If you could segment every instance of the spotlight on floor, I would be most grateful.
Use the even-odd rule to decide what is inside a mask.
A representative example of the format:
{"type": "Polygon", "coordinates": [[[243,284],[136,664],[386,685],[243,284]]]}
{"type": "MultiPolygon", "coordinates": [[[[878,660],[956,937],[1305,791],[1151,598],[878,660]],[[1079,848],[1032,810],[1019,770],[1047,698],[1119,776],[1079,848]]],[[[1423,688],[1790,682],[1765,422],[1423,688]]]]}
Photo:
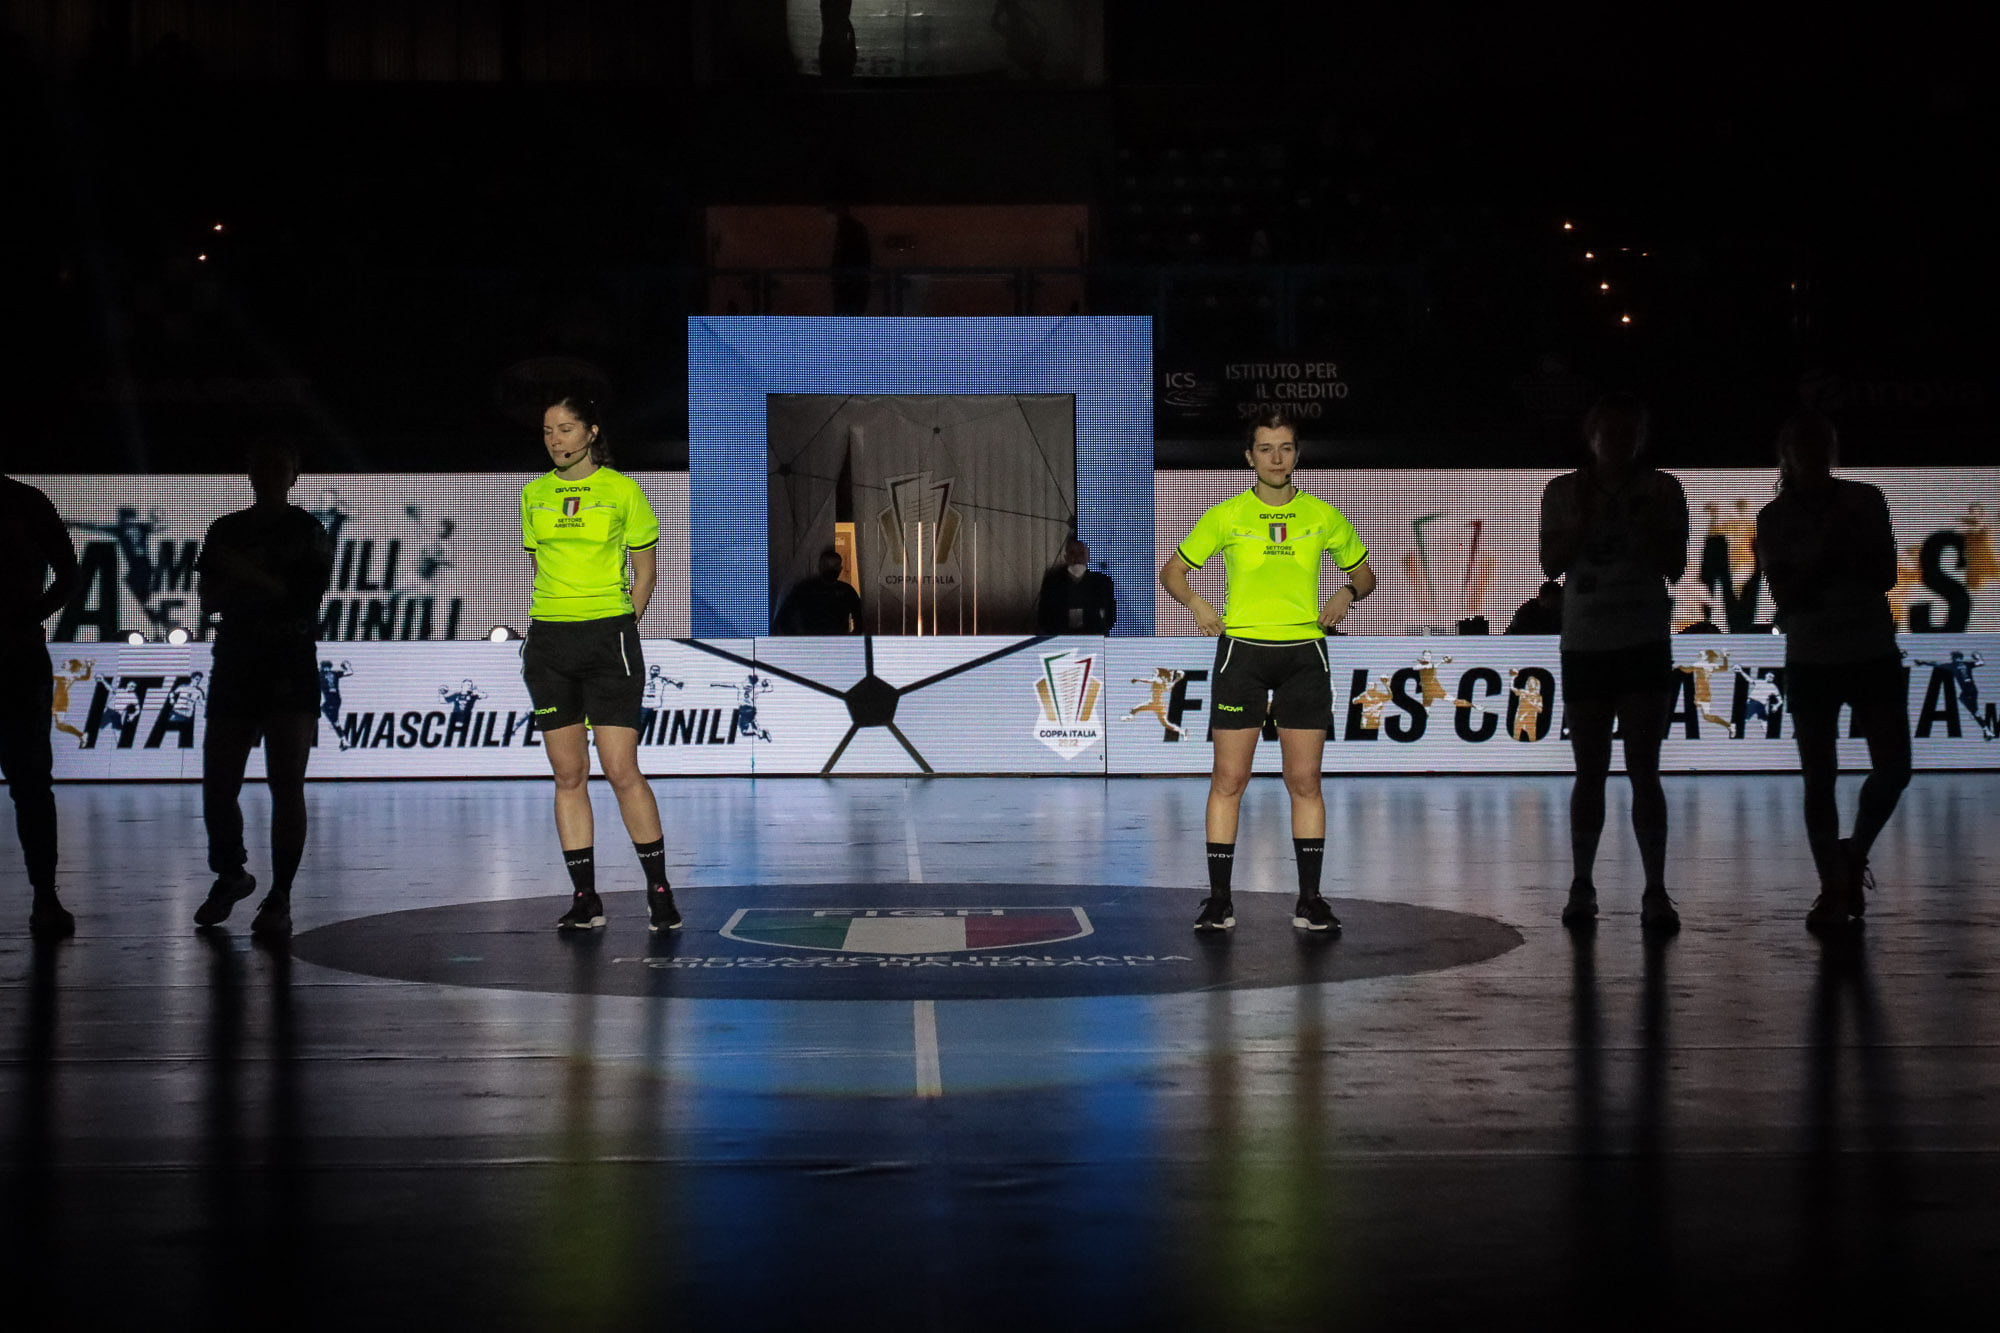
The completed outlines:
{"type": "Polygon", "coordinates": [[[190,637],[189,633],[185,628],[175,627],[167,633],[166,640],[169,644],[178,646],[188,644],[190,637]]]}
{"type": "Polygon", "coordinates": [[[486,637],[491,642],[500,643],[517,639],[521,637],[517,632],[507,625],[496,625],[491,629],[486,637]]]}

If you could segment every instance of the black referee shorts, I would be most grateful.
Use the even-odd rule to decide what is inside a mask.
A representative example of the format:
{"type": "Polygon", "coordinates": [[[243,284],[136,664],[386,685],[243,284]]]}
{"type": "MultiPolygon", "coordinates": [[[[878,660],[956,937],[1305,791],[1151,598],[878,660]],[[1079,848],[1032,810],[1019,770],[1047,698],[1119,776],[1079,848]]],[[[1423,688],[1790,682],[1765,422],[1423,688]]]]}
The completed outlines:
{"type": "Polygon", "coordinates": [[[257,721],[287,715],[314,715],[320,711],[321,698],[316,646],[309,634],[289,635],[235,636],[226,628],[217,633],[208,688],[207,711],[210,717],[257,721]]]}
{"type": "Polygon", "coordinates": [[[635,616],[628,614],[616,617],[579,622],[531,621],[524,648],[522,674],[535,711],[536,727],[545,731],[582,723],[638,729],[641,717],[644,664],[635,616]]]}
{"type": "Polygon", "coordinates": [[[1224,634],[1219,640],[1211,679],[1212,727],[1218,731],[1261,728],[1268,712],[1278,727],[1286,729],[1331,730],[1332,698],[1330,674],[1324,639],[1278,642],[1238,639],[1224,634]]]}
{"type": "Polygon", "coordinates": [[[1562,697],[1565,703],[1612,700],[1637,694],[1670,693],[1676,682],[1671,641],[1664,640],[1611,650],[1560,651],[1562,697]]]}

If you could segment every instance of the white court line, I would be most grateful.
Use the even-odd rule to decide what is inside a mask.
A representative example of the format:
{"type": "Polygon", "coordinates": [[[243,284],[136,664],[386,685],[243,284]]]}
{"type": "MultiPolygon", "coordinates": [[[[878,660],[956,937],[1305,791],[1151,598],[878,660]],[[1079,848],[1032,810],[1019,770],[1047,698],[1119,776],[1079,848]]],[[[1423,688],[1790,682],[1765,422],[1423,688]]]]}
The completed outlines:
{"type": "Polygon", "coordinates": [[[906,804],[906,821],[905,826],[908,881],[912,883],[923,883],[923,872],[914,811],[906,804]]]}
{"type": "Polygon", "coordinates": [[[921,1098],[936,1098],[942,1095],[941,1065],[937,1031],[935,1001],[926,999],[913,1002],[916,1095],[921,1098]]]}

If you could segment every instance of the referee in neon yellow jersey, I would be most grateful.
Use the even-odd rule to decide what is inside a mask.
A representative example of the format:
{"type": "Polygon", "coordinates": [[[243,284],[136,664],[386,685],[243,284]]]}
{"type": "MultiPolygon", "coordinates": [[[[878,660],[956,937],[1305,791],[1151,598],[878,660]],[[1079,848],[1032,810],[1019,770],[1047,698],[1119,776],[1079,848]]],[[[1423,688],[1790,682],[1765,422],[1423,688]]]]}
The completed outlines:
{"type": "Polygon", "coordinates": [[[593,813],[587,787],[591,733],[645,876],[650,930],[674,930],[682,926],[665,869],[664,841],[655,797],[638,764],[637,746],[645,667],[637,626],[656,586],[657,519],[639,485],[612,467],[595,406],[587,399],[570,395],[545,409],[542,438],[554,469],[525,486],[521,499],[522,538],[535,567],[530,627],[523,652],[523,675],[554,776],[556,827],[573,888],[572,903],[556,924],[563,931],[592,930],[606,924],[595,882],[593,813]],[[625,578],[628,552],[632,571],[629,587],[625,578]]]}
{"type": "Polygon", "coordinates": [[[1339,932],[1340,923],[1320,893],[1326,824],[1320,776],[1333,696],[1324,634],[1376,588],[1367,549],[1349,521],[1334,507],[1297,489],[1291,480],[1300,452],[1295,426],[1278,411],[1270,408],[1251,419],[1246,459],[1257,474],[1252,488],[1209,509],[1159,572],[1163,588],[1191,611],[1202,634],[1219,638],[1211,684],[1214,759],[1205,817],[1210,890],[1194,923],[1198,933],[1234,927],[1231,882],[1240,804],[1267,709],[1277,724],[1300,887],[1292,924],[1311,932],[1339,932]],[[1223,615],[1191,589],[1187,576],[1221,551],[1228,585],[1223,615]],[[1321,560],[1329,555],[1349,577],[1322,605],[1319,594],[1321,560]]]}

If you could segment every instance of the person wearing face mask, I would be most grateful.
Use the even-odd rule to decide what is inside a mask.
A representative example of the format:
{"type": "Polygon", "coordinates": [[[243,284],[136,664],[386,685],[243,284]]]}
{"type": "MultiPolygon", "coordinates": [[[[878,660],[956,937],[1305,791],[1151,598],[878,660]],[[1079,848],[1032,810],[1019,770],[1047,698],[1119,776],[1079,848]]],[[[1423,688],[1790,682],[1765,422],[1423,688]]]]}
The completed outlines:
{"type": "Polygon", "coordinates": [[[1585,467],[1550,480],[1541,499],[1540,558],[1547,579],[1565,579],[1560,643],[1563,703],[1577,771],[1569,809],[1574,878],[1560,919],[1566,927],[1586,926],[1598,917],[1593,867],[1602,831],[1614,725],[1622,739],[1632,797],[1631,818],[1645,877],[1640,916],[1642,931],[1660,935],[1679,930],[1679,916],[1664,883],[1668,811],[1658,766],[1675,684],[1671,645],[1672,585],[1686,570],[1689,523],[1685,493],[1677,478],[1639,462],[1650,428],[1645,406],[1628,392],[1601,398],[1584,420],[1584,434],[1592,459],[1585,467]]]}
{"type": "Polygon", "coordinates": [[[520,500],[523,542],[535,565],[530,625],[522,655],[522,672],[555,781],[555,814],[559,841],[573,890],[570,907],[557,921],[559,931],[589,931],[606,925],[603,903],[595,887],[594,824],[588,785],[592,737],[645,877],[650,930],[678,930],[682,923],[665,869],[665,846],[656,799],[637,759],[646,670],[638,628],[656,586],[659,530],[655,514],[637,482],[612,468],[595,405],[584,397],[567,396],[550,405],[544,413],[543,441],[552,469],[525,486],[520,500]]]}
{"type": "Polygon", "coordinates": [[[1050,570],[1041,583],[1036,620],[1037,633],[1107,635],[1117,620],[1114,583],[1108,575],[1089,569],[1089,546],[1074,537],[1065,544],[1062,564],[1050,570]]]}
{"type": "Polygon", "coordinates": [[[797,583],[786,596],[774,621],[774,633],[788,635],[848,635],[862,633],[862,608],[858,593],[843,578],[844,560],[838,551],[830,547],[819,553],[816,577],[797,583]]]}
{"type": "Polygon", "coordinates": [[[1805,829],[1822,890],[1805,917],[1808,928],[1821,933],[1860,923],[1871,881],[1867,854],[1910,780],[1912,760],[1906,677],[1887,594],[1897,583],[1897,551],[1886,499],[1877,487],[1833,476],[1838,441],[1832,423],[1816,412],[1800,412],[1787,422],[1778,437],[1779,493],[1757,516],[1757,549],[1786,643],[1785,706],[1790,710],[1805,784],[1805,829]],[[1872,768],[1862,787],[1851,836],[1841,839],[1836,799],[1838,720],[1843,704],[1851,706],[1856,727],[1865,736],[1872,768]]]}

